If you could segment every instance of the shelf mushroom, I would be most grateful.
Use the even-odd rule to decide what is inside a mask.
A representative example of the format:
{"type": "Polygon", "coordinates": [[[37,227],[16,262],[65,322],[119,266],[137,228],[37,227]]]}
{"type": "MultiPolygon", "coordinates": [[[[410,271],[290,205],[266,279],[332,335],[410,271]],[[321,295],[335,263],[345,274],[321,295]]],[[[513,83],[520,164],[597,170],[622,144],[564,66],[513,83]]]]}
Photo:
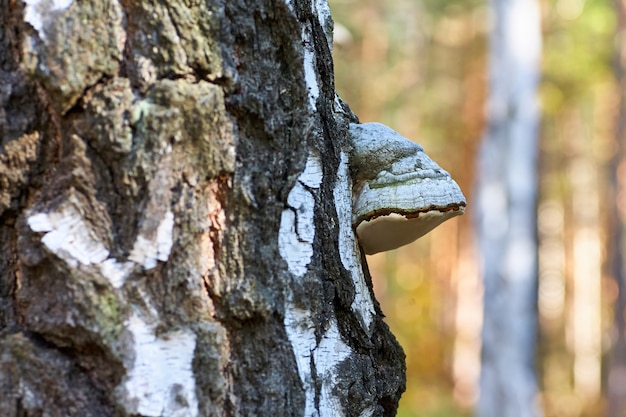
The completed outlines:
{"type": "Polygon", "coordinates": [[[466,201],[459,187],[449,174],[428,157],[421,146],[405,138],[385,125],[378,123],[351,123],[349,128],[353,147],[350,162],[353,180],[353,224],[360,244],[366,254],[372,254],[397,248],[414,241],[430,231],[448,219],[464,213],[466,201]]]}

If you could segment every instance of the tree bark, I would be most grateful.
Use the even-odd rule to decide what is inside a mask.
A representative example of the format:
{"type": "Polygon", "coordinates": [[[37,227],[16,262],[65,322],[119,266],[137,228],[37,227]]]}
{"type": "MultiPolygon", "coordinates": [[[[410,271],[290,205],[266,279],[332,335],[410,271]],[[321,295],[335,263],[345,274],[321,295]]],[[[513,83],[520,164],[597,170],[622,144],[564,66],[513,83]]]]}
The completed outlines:
{"type": "Polygon", "coordinates": [[[539,5],[533,0],[491,0],[494,22],[490,38],[490,74],[487,130],[484,136],[478,163],[476,206],[476,225],[478,244],[482,256],[484,288],[484,317],[482,337],[482,364],[480,382],[480,394],[477,412],[480,417],[517,417],[536,416],[540,414],[535,399],[537,393],[534,360],[536,332],[536,290],[537,268],[536,223],[536,164],[538,113],[535,95],[537,86],[541,43],[539,5]]]}
{"type": "Polygon", "coordinates": [[[372,290],[371,280],[352,229],[348,126],[357,119],[335,94],[331,55],[332,23],[326,0],[130,1],[0,1],[0,416],[394,416],[404,385],[404,353],[386,326],[372,290]]]}

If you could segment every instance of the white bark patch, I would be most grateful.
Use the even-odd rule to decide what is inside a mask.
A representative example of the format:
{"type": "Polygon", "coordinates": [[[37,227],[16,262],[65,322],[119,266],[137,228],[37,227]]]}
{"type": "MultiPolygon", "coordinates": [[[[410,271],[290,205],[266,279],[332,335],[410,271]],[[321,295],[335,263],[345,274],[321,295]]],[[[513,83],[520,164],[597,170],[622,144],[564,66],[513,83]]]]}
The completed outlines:
{"type": "MultiPolygon", "coordinates": [[[[320,92],[316,68],[316,58],[314,46],[314,42],[311,28],[307,25],[301,25],[301,37],[304,53],[304,68],[305,82],[307,87],[310,107],[315,111],[317,108],[316,102],[320,92]]],[[[317,4],[312,4],[311,8],[314,15],[317,15],[317,9],[321,10],[320,19],[322,26],[326,19],[330,19],[330,8],[325,0],[317,0],[317,4]],[[326,17],[326,11],[328,14],[326,17]]],[[[285,3],[293,14],[295,14],[294,8],[291,0],[286,0],[285,3]]]]}
{"type": "MultiPolygon", "coordinates": [[[[328,329],[318,345],[315,335],[315,328],[311,326],[313,313],[308,310],[296,307],[293,301],[293,294],[287,288],[284,325],[295,355],[299,375],[305,390],[306,399],[305,416],[342,416],[340,401],[331,393],[336,384],[336,366],[350,355],[351,350],[341,339],[335,319],[331,319],[328,329]],[[313,369],[317,380],[322,386],[321,394],[316,407],[316,382],[313,378],[313,369]]],[[[283,211],[279,233],[279,251],[296,280],[304,278],[313,253],[313,243],[315,235],[314,218],[315,201],[313,191],[319,188],[323,179],[321,162],[318,156],[309,156],[305,168],[288,197],[287,201],[289,208],[283,211]]]]}
{"type": "Polygon", "coordinates": [[[292,300],[289,300],[286,306],[284,323],[287,335],[292,347],[296,361],[299,376],[305,391],[305,417],[311,416],[315,416],[315,390],[311,367],[311,356],[316,347],[316,340],[314,332],[314,328],[311,324],[311,312],[295,307],[292,300]]]}
{"type": "Polygon", "coordinates": [[[369,327],[375,314],[375,311],[369,290],[366,283],[360,259],[360,251],[358,247],[352,226],[352,180],[349,173],[348,166],[348,156],[342,151],[340,159],[340,163],[337,174],[337,181],[333,192],[335,205],[339,223],[339,251],[341,260],[343,265],[350,273],[352,277],[355,289],[355,297],[351,307],[360,319],[365,330],[369,332],[369,327]]]}
{"type": "Polygon", "coordinates": [[[57,211],[46,213],[36,213],[27,218],[28,225],[34,232],[45,233],[41,241],[49,251],[67,263],[70,267],[75,268],[79,265],[92,266],[98,268],[102,276],[106,277],[115,288],[121,288],[132,271],[135,262],[147,269],[155,268],[157,261],[167,261],[173,244],[173,235],[174,217],[172,212],[167,212],[156,230],[156,237],[151,240],[139,235],[136,240],[129,261],[121,262],[109,257],[110,252],[91,230],[76,207],[70,202],[58,207],[57,211]]]}
{"type": "Polygon", "coordinates": [[[321,185],[323,178],[323,172],[320,158],[317,156],[309,156],[306,163],[304,171],[301,174],[297,180],[307,187],[318,189],[321,185]]]}
{"type": "Polygon", "coordinates": [[[73,2],[73,0],[23,0],[26,5],[24,18],[26,22],[30,24],[39,34],[42,39],[45,39],[45,35],[42,30],[44,25],[49,19],[54,18],[54,12],[60,12],[68,8],[73,2]]]}
{"type": "Polygon", "coordinates": [[[293,349],[301,381],[305,390],[305,417],[338,416],[345,415],[341,407],[340,399],[332,395],[337,381],[336,367],[351,354],[351,349],[342,340],[335,319],[331,319],[328,329],[318,345],[316,341],[315,330],[311,325],[313,312],[295,307],[290,299],[287,304],[285,314],[285,323],[286,332],[293,349]],[[317,409],[315,403],[315,382],[312,371],[314,368],[317,382],[321,382],[321,391],[317,409]]]}
{"type": "Polygon", "coordinates": [[[102,243],[91,233],[89,228],[79,212],[72,204],[66,204],[59,207],[59,211],[47,213],[38,213],[28,217],[27,222],[32,231],[39,232],[46,232],[41,241],[51,252],[63,260],[74,269],[80,264],[85,265],[98,264],[107,259],[109,252],[102,243]]]}
{"type": "Polygon", "coordinates": [[[304,276],[313,254],[313,243],[315,235],[314,217],[315,199],[310,189],[318,189],[322,180],[322,172],[321,163],[318,156],[309,156],[305,168],[295,185],[288,195],[287,202],[289,208],[282,211],[278,240],[280,256],[287,262],[290,272],[297,277],[304,276]]]}
{"type": "Polygon", "coordinates": [[[126,412],[151,417],[169,416],[176,417],[196,417],[198,413],[198,404],[195,391],[195,381],[192,366],[196,344],[196,335],[186,329],[155,336],[155,326],[144,321],[137,313],[133,313],[130,318],[127,327],[134,337],[134,350],[135,358],[124,385],[126,393],[126,412]]]}
{"type": "Polygon", "coordinates": [[[99,265],[100,270],[102,275],[108,279],[115,288],[121,288],[124,284],[126,279],[132,271],[134,264],[133,262],[119,262],[113,258],[108,258],[99,265]]]}
{"type": "Polygon", "coordinates": [[[163,219],[159,225],[157,232],[157,237],[156,241],[157,245],[157,251],[156,258],[161,261],[167,261],[173,245],[173,237],[174,217],[172,212],[168,211],[163,219]]]}
{"type": "Polygon", "coordinates": [[[341,416],[345,415],[341,407],[340,398],[336,397],[333,393],[339,375],[335,371],[336,366],[350,355],[351,349],[342,340],[334,317],[330,322],[330,326],[322,338],[318,347],[313,352],[317,376],[322,382],[319,404],[319,416],[341,416]]]}
{"type": "Polygon", "coordinates": [[[88,225],[84,220],[77,209],[71,204],[66,204],[59,207],[58,211],[47,213],[37,213],[28,217],[27,222],[33,232],[46,232],[40,241],[55,255],[67,263],[70,267],[75,268],[80,264],[87,266],[92,265],[99,268],[101,275],[107,278],[115,288],[119,288],[123,285],[133,266],[131,262],[120,263],[113,258],[109,258],[109,252],[101,241],[91,233],[88,225]]]}
{"type": "Polygon", "coordinates": [[[314,110],[318,109],[316,103],[319,96],[319,86],[317,78],[317,74],[315,66],[316,62],[315,52],[313,48],[312,38],[309,41],[305,40],[311,36],[306,36],[307,31],[303,28],[302,38],[304,43],[304,66],[305,80],[308,92],[310,106],[314,110]]]}
{"type": "Polygon", "coordinates": [[[140,234],[136,240],[130,255],[129,259],[141,265],[147,270],[156,267],[158,261],[167,261],[173,245],[173,236],[174,216],[172,212],[168,211],[164,216],[159,225],[156,231],[156,236],[153,240],[140,234]]]}

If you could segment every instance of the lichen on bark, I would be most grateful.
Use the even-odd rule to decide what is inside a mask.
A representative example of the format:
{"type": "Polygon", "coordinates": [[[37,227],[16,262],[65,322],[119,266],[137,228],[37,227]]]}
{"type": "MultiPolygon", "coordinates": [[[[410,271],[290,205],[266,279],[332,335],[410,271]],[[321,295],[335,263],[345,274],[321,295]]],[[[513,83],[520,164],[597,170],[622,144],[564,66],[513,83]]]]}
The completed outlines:
{"type": "MultiPolygon", "coordinates": [[[[49,96],[57,111],[61,113],[68,111],[87,88],[94,85],[103,78],[112,76],[118,72],[122,57],[126,36],[123,26],[124,12],[118,1],[111,0],[101,0],[92,2],[73,1],[66,10],[46,10],[41,13],[41,25],[38,31],[30,25],[23,27],[22,50],[23,61],[22,68],[30,76],[40,81],[51,94],[49,96]]],[[[47,7],[40,3],[31,7],[47,7]]]]}

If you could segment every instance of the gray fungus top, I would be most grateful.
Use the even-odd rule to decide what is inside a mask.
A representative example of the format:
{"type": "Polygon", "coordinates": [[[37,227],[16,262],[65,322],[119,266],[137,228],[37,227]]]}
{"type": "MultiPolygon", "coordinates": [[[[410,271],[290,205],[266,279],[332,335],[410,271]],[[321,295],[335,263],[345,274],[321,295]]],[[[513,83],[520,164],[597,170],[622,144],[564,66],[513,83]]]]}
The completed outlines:
{"type": "Polygon", "coordinates": [[[359,242],[366,254],[372,254],[397,248],[413,241],[424,235],[449,218],[463,214],[466,201],[459,187],[449,174],[428,157],[421,146],[405,138],[385,125],[378,123],[353,124],[350,127],[352,146],[350,161],[353,180],[353,206],[352,219],[359,242]]]}

